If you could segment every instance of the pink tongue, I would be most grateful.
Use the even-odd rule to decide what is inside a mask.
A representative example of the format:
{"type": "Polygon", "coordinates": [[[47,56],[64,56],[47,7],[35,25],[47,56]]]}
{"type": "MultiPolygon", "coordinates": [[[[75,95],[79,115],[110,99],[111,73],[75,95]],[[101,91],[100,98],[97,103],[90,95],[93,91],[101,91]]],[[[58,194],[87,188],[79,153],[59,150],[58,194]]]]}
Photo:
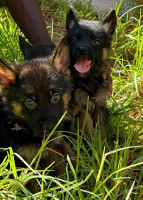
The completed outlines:
{"type": "Polygon", "coordinates": [[[87,59],[80,59],[82,58],[78,59],[75,65],[74,66],[77,71],[81,73],[86,73],[90,68],[90,63],[91,61],[87,59]]]}

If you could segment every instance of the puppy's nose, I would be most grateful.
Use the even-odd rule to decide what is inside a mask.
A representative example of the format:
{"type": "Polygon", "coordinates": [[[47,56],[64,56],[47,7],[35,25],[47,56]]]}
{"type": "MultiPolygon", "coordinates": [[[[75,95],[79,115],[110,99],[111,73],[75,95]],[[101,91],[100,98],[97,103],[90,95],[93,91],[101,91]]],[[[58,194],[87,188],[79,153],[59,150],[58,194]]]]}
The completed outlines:
{"type": "Polygon", "coordinates": [[[88,54],[88,50],[89,51],[88,47],[82,46],[79,47],[79,52],[80,54],[84,54],[84,55],[88,54]]]}

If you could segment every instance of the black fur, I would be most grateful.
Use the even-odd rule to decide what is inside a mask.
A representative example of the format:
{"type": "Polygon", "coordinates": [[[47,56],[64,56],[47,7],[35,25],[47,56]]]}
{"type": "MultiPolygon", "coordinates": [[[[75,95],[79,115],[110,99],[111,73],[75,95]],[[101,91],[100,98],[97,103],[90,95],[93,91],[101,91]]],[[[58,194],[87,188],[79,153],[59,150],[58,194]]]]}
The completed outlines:
{"type": "MultiPolygon", "coordinates": [[[[111,13],[102,20],[102,22],[97,21],[79,20],[78,19],[73,9],[71,8],[67,14],[66,21],[66,29],[67,33],[66,36],[68,40],[70,48],[71,65],[69,66],[72,68],[71,73],[78,74],[79,77],[81,75],[77,73],[77,70],[73,67],[79,58],[83,58],[91,60],[91,66],[90,73],[98,71],[102,69],[104,67],[100,66],[101,64],[105,65],[106,61],[108,61],[108,56],[105,61],[102,60],[103,52],[102,53],[103,48],[105,48],[110,49],[112,36],[115,30],[117,21],[116,22],[116,17],[115,10],[111,11],[111,13]]],[[[87,72],[86,76],[89,74],[87,72]]]]}
{"type": "MultiPolygon", "coordinates": [[[[116,16],[115,10],[113,10],[101,21],[79,20],[73,8],[70,8],[66,18],[66,33],[65,37],[68,41],[70,52],[70,57],[71,63],[69,67],[72,78],[73,79],[74,91],[72,94],[72,98],[70,102],[71,108],[71,112],[74,116],[78,116],[79,118],[83,118],[83,114],[85,111],[87,100],[88,95],[89,97],[89,115],[86,130],[89,131],[94,132],[95,125],[99,119],[99,122],[102,136],[104,139],[107,135],[108,129],[108,110],[106,106],[107,99],[109,98],[108,90],[109,84],[107,77],[107,74],[109,74],[108,68],[109,62],[109,52],[111,44],[112,36],[115,30],[117,21],[116,16]]],[[[83,122],[83,119],[81,119],[81,127],[83,122]]]]}
{"type": "Polygon", "coordinates": [[[19,39],[19,45],[24,57],[24,60],[28,60],[36,58],[42,58],[49,57],[52,53],[55,47],[55,45],[43,44],[31,45],[30,43],[26,42],[26,41],[20,34],[19,39]]]}
{"type": "MultiPolygon", "coordinates": [[[[1,91],[0,96],[0,148],[12,147],[14,151],[19,154],[30,164],[36,154],[41,146],[43,138],[48,136],[64,113],[68,108],[68,104],[70,97],[71,83],[70,85],[69,73],[60,71],[59,67],[65,64],[69,58],[66,57],[62,60],[63,64],[57,60],[61,60],[62,52],[60,48],[60,55],[58,49],[49,59],[34,59],[30,61],[26,61],[18,65],[7,65],[1,59],[0,64],[0,87],[1,91]]],[[[53,149],[53,151],[45,149],[42,154],[40,167],[45,163],[44,168],[53,162],[56,164],[55,173],[58,175],[65,173],[65,168],[66,166],[62,159],[68,154],[71,158],[74,155],[68,143],[62,137],[61,131],[63,130],[63,122],[58,127],[52,138],[54,140],[47,144],[48,149],[53,149]],[[61,155],[57,154],[58,151],[61,155]]],[[[1,162],[5,155],[1,150],[0,155],[1,162]]],[[[22,164],[16,159],[17,166],[22,164]]],[[[31,189],[31,191],[35,191],[35,189],[31,189]]]]}

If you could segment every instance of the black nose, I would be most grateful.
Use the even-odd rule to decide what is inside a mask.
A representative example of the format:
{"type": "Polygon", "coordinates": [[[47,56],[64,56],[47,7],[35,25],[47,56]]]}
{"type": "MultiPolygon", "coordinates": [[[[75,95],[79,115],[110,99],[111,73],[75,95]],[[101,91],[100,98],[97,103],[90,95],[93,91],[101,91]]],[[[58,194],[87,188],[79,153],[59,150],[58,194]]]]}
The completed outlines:
{"type": "Polygon", "coordinates": [[[78,49],[78,52],[81,54],[87,55],[89,51],[89,48],[84,46],[80,46],[78,49]]]}

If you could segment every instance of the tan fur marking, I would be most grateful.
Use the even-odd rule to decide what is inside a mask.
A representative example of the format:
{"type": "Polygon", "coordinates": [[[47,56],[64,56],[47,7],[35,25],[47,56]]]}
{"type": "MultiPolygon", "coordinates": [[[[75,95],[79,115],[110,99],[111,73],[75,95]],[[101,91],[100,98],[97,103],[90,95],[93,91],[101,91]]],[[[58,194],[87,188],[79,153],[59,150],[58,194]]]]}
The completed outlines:
{"type": "Polygon", "coordinates": [[[111,27],[112,22],[107,22],[103,24],[103,25],[105,32],[108,32],[110,25],[111,27]]]}
{"type": "Polygon", "coordinates": [[[108,48],[103,48],[103,54],[102,59],[103,61],[108,59],[109,55],[109,52],[108,48]]]}
{"type": "MultiPolygon", "coordinates": [[[[21,78],[22,77],[26,75],[30,73],[29,72],[32,70],[30,65],[27,65],[27,66],[23,68],[23,71],[22,69],[20,76],[21,74],[21,78]]],[[[38,67],[46,69],[47,71],[49,69],[50,71],[51,66],[50,68],[50,63],[48,64],[40,64],[40,66],[38,67]]]]}
{"type": "Polygon", "coordinates": [[[33,159],[37,153],[40,148],[40,145],[38,144],[30,144],[22,146],[17,150],[17,152],[18,154],[30,164],[33,159]]]}
{"type": "Polygon", "coordinates": [[[40,67],[41,67],[47,70],[47,71],[50,70],[51,70],[51,64],[49,63],[45,64],[40,65],[40,67]]]}
{"type": "Polygon", "coordinates": [[[56,89],[55,85],[50,84],[48,89],[51,90],[55,90],[56,89]]]}
{"type": "Polygon", "coordinates": [[[66,110],[68,106],[70,95],[69,97],[69,93],[65,93],[62,97],[64,104],[64,109],[66,110]]]}
{"type": "Polygon", "coordinates": [[[24,83],[21,87],[27,91],[25,92],[31,95],[36,93],[35,92],[31,86],[30,85],[26,85],[24,83]]]}
{"type": "Polygon", "coordinates": [[[63,73],[65,80],[69,80],[70,78],[70,70],[68,69],[66,69],[63,73]]]}
{"type": "Polygon", "coordinates": [[[23,114],[22,113],[22,107],[18,102],[14,101],[12,104],[14,114],[19,117],[24,118],[23,114]]]}
{"type": "MultiPolygon", "coordinates": [[[[89,113],[87,113],[86,123],[84,131],[85,131],[85,133],[89,134],[90,131],[94,137],[95,133],[95,130],[93,126],[93,121],[89,113]]],[[[83,107],[83,110],[82,108],[80,112],[79,121],[80,129],[82,130],[85,119],[86,113],[86,111],[83,107]]]]}
{"type": "Polygon", "coordinates": [[[99,90],[99,91],[96,95],[96,96],[92,98],[92,101],[96,103],[96,105],[101,106],[105,106],[107,101],[109,100],[108,91],[103,90],[99,90]]]}
{"type": "Polygon", "coordinates": [[[25,67],[24,66],[23,71],[22,69],[20,76],[21,74],[21,78],[22,77],[29,73],[30,69],[27,67],[29,66],[25,67]]]}
{"type": "Polygon", "coordinates": [[[80,106],[86,106],[87,104],[87,102],[88,94],[84,91],[80,89],[77,89],[75,92],[75,100],[79,105],[80,106]]]}
{"type": "Polygon", "coordinates": [[[52,64],[53,62],[53,64],[56,68],[59,72],[60,71],[61,74],[65,75],[65,79],[69,78],[69,72],[66,72],[66,70],[68,67],[70,63],[70,54],[69,45],[65,36],[60,42],[57,47],[53,54],[51,55],[49,59],[52,64]]]}

